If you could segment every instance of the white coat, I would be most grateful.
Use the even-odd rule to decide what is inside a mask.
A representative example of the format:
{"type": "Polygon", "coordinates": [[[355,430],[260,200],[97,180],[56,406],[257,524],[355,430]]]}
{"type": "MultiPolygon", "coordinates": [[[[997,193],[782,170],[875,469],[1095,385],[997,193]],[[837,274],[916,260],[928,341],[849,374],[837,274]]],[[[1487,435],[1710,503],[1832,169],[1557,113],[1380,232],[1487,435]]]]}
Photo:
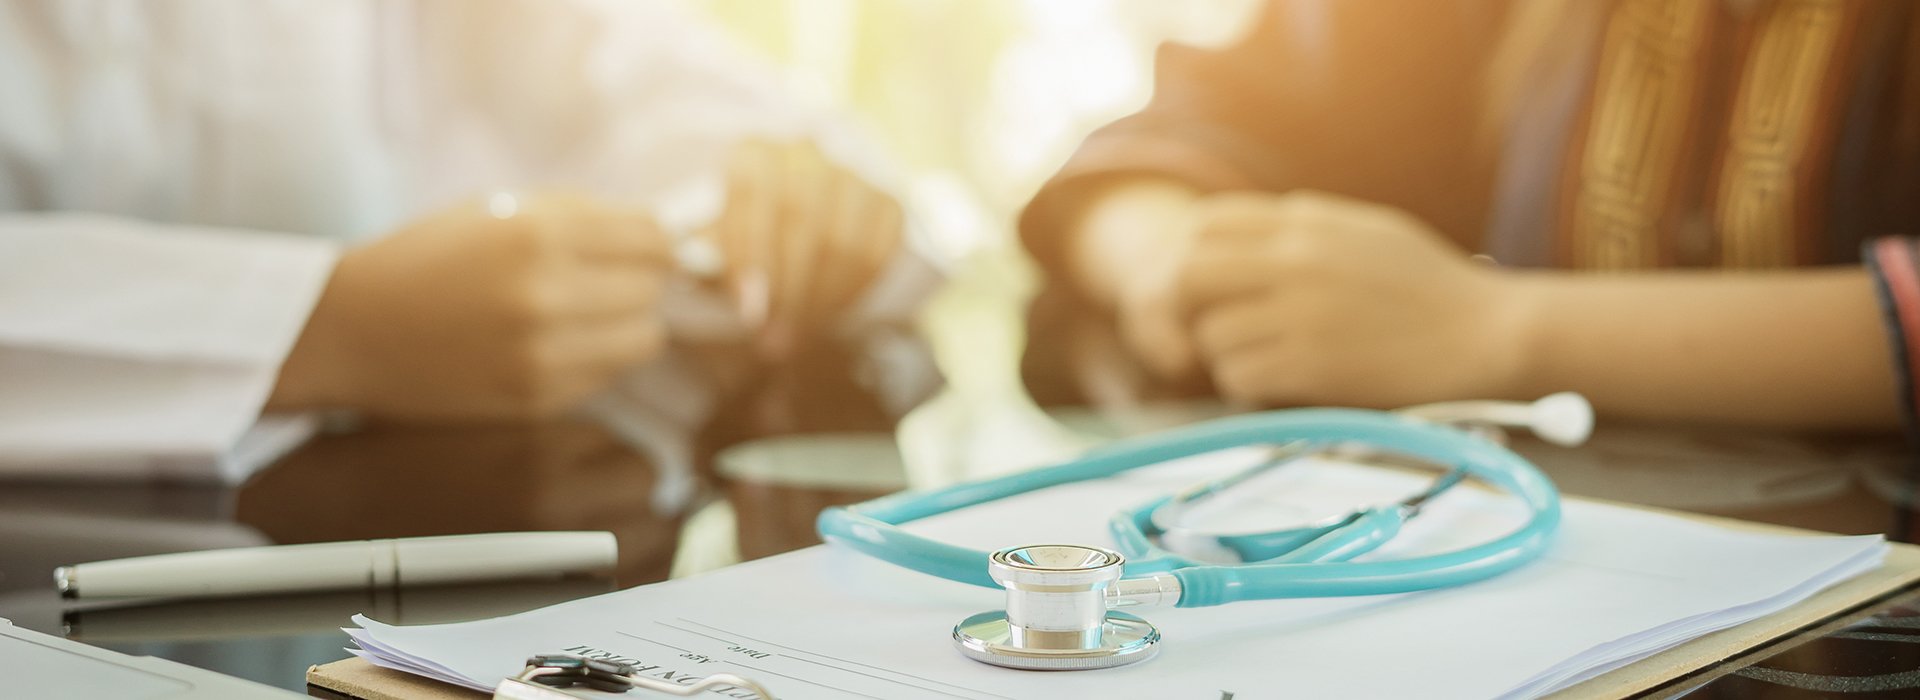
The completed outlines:
{"type": "MultiPolygon", "coordinates": [[[[407,219],[464,198],[523,187],[572,187],[655,208],[664,222],[682,228],[714,213],[726,154],[744,137],[805,138],[875,182],[885,179],[835,122],[789,98],[771,72],[671,5],[627,0],[246,0],[7,0],[0,3],[0,473],[173,473],[238,477],[266,451],[283,442],[270,430],[243,441],[329,272],[337,246],[390,230],[407,219]]],[[[623,382],[624,396],[602,397],[599,413],[663,461],[685,461],[684,433],[704,418],[712,399],[697,382],[675,374],[671,357],[623,382]]],[[[859,313],[871,338],[892,338],[932,278],[907,261],[888,274],[859,313]]],[[[706,310],[730,305],[667,300],[706,310]]]]}

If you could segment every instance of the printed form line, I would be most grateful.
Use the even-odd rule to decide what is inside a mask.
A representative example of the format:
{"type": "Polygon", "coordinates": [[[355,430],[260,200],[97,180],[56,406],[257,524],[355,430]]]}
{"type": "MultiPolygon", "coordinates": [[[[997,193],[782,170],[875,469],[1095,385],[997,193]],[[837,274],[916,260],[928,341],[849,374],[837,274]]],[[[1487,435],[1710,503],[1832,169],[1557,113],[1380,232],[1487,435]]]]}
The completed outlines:
{"type": "Polygon", "coordinates": [[[690,650],[682,647],[626,632],[616,630],[616,633],[625,636],[681,651],[687,653],[695,653],[690,650]]]}
{"type": "MultiPolygon", "coordinates": [[[[970,693],[1003,700],[1016,700],[1008,696],[993,694],[962,686],[900,672],[859,662],[801,649],[795,648],[716,627],[712,625],[681,617],[679,621],[706,628],[713,631],[750,640],[760,644],[781,649],[788,651],[801,653],[851,665],[858,666],[882,672],[889,673],[936,685],[943,686],[970,693]]],[[[827,664],[782,653],[782,656],[834,668],[831,664],[827,664]]],[[[839,668],[839,670],[862,675],[869,675],[847,668],[839,668]]],[[[934,689],[921,688],[933,692],[942,692],[934,689]]],[[[710,635],[701,634],[710,638],[719,639],[710,635]]],[[[728,644],[738,644],[729,640],[728,644]]]]}
{"type": "MultiPolygon", "coordinates": [[[[748,669],[758,673],[781,677],[834,691],[876,700],[887,700],[878,697],[843,688],[789,675],[750,665],[729,659],[715,658],[715,661],[748,669]]],[[[679,650],[686,653],[695,653],[687,649],[630,633],[616,630],[617,634],[654,644],[679,650]]]]}
{"type": "Polygon", "coordinates": [[[738,642],[693,630],[659,621],[656,620],[655,623],[669,628],[721,642],[729,645],[740,646],[738,642]]]}
{"type": "Polygon", "coordinates": [[[971,697],[927,687],[910,684],[897,680],[821,662],[781,653],[781,657],[853,674],[906,686],[950,697],[959,698],[963,700],[972,700],[971,697]]]}
{"type": "MultiPolygon", "coordinates": [[[[781,657],[812,664],[839,671],[853,674],[936,694],[968,700],[973,700],[968,696],[944,691],[937,688],[932,688],[905,682],[894,678],[889,678],[786,654],[777,654],[781,657]]],[[[734,641],[656,620],[655,623],[662,626],[700,636],[734,646],[745,646],[734,641]]],[[[751,668],[751,666],[729,659],[719,659],[727,662],[751,668]]],[[[915,678],[931,683],[946,685],[936,681],[915,678]]],[[[694,624],[702,624],[682,618],[680,620],[694,624]]],[[[781,646],[766,642],[766,646],[781,646]]],[[[916,677],[906,674],[898,674],[910,678],[916,677]]],[[[726,632],[717,628],[711,628],[717,631],[726,632]]]]}
{"type": "Polygon", "coordinates": [[[827,689],[876,700],[888,700],[879,696],[869,695],[846,689],[828,685],[807,679],[781,673],[758,667],[734,661],[726,662],[757,672],[781,677],[827,689]]]}

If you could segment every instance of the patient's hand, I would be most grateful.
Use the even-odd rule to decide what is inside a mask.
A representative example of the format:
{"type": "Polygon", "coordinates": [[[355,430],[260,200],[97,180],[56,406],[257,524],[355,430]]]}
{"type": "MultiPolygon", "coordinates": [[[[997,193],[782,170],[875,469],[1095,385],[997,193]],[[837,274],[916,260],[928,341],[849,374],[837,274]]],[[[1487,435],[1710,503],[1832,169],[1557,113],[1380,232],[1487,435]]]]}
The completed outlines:
{"type": "MultiPolygon", "coordinates": [[[[1199,198],[1192,207],[1187,248],[1165,289],[1164,305],[1184,332],[1170,342],[1191,344],[1186,355],[1211,376],[1219,393],[1237,403],[1264,405],[1345,405],[1388,407],[1439,400],[1506,396],[1516,393],[1525,354],[1523,305],[1504,271],[1475,262],[1425,224],[1400,210],[1320,193],[1298,192],[1283,195],[1227,194],[1199,198]]],[[[1158,356],[1178,355],[1157,347],[1158,356]]]]}
{"type": "Polygon", "coordinates": [[[768,356],[787,356],[796,344],[823,331],[879,277],[902,243],[903,208],[892,197],[831,162],[812,143],[775,143],[751,140],[737,147],[728,169],[728,202],[710,232],[727,261],[727,278],[749,324],[763,325],[761,343],[768,356]]]}
{"type": "Polygon", "coordinates": [[[665,330],[655,309],[669,256],[666,240],[646,215],[571,195],[497,196],[420,218],[376,243],[350,251],[342,258],[283,370],[272,401],[276,406],[349,408],[384,417],[422,420],[527,419],[553,416],[606,385],[617,374],[652,357],[664,346],[665,330]]]}

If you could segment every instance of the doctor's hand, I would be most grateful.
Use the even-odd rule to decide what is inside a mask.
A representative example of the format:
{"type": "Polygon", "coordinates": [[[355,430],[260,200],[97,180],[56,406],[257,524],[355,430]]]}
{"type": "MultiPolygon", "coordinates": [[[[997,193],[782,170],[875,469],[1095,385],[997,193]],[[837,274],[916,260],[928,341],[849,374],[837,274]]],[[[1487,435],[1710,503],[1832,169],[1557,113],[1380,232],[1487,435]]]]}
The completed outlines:
{"type": "Polygon", "coordinates": [[[840,312],[858,301],[867,288],[879,278],[902,244],[903,209],[895,199],[830,161],[811,142],[777,143],[750,141],[738,146],[728,166],[726,207],[709,232],[727,262],[726,279],[745,321],[758,329],[761,354],[777,358],[790,355],[797,344],[828,331],[840,312]]]}
{"type": "Polygon", "coordinates": [[[355,409],[377,417],[420,420],[537,419],[559,414],[608,384],[619,373],[656,355],[665,343],[665,329],[655,309],[669,257],[667,241],[648,216],[572,195],[497,196],[428,215],[371,244],[345,253],[282,370],[272,401],[277,406],[355,409]]]}
{"type": "Polygon", "coordinates": [[[1188,211],[1184,248],[1163,273],[1142,275],[1144,318],[1133,323],[1159,333],[1129,333],[1137,349],[1167,375],[1204,370],[1223,398],[1248,405],[1343,405],[1385,408],[1440,400],[1507,397],[1516,393],[1525,352],[1524,307],[1508,273],[1473,260],[1425,223],[1395,208],[1304,190],[1283,195],[1234,193],[1197,197],[1188,211]]]}

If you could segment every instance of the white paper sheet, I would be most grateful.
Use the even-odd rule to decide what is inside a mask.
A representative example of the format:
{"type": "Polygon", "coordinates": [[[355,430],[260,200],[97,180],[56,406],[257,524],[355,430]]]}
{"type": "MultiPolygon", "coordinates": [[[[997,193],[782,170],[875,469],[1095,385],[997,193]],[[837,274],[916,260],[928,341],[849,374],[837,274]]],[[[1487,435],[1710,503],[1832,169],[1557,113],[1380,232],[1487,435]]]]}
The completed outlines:
{"type": "MultiPolygon", "coordinates": [[[[670,680],[724,671],[760,679],[784,698],[1222,698],[1380,697],[1473,698],[1537,696],[1705,633],[1777,611],[1833,583],[1877,566],[1887,547],[1881,538],[1776,536],[1734,531],[1633,509],[1569,503],[1561,539],[1541,562],[1477,585],[1397,596],[1248,602],[1212,608],[1140,610],[1166,638],[1159,656],[1145,663],[1103,671],[1039,673],[1002,669],[968,661],[952,649],[948,633],[959,618],[1001,606],[1002,593],[927,577],[836,547],[817,547],[696,577],[623,591],[505,618],[454,625],[396,628],[358,617],[354,638],[373,662],[487,689],[533,653],[568,651],[615,656],[670,680]]],[[[1064,486],[929,519],[913,528],[948,541],[986,548],[1051,541],[1105,543],[1103,523],[1112,510],[1240,465],[1254,457],[1244,452],[1183,461],[1117,479],[1064,486]]],[[[1427,482],[1417,475],[1325,463],[1290,466],[1254,483],[1260,505],[1285,518],[1310,518],[1419,491],[1427,482]]],[[[1482,491],[1457,488],[1438,499],[1395,541],[1369,557],[1398,557],[1480,541],[1504,531],[1525,516],[1513,502],[1482,491]]]]}

